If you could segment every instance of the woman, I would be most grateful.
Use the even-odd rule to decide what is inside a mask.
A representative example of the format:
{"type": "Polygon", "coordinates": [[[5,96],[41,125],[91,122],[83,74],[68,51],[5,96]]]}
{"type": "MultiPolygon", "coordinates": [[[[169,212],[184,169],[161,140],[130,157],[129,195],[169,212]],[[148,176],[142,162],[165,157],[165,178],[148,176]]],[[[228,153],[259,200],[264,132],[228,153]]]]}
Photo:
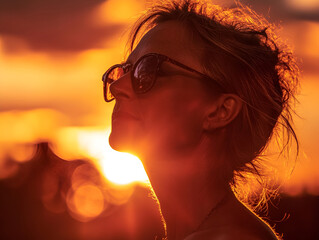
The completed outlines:
{"type": "Polygon", "coordinates": [[[297,69],[290,53],[280,48],[269,24],[248,9],[240,8],[224,10],[216,6],[190,1],[176,1],[156,5],[151,9],[137,22],[130,39],[131,52],[124,64],[113,65],[103,76],[105,101],[116,100],[112,118],[112,130],[109,141],[114,150],[131,152],[139,156],[143,163],[159,203],[167,238],[171,240],[176,239],[278,239],[273,230],[262,220],[245,206],[234,194],[241,191],[236,184],[248,175],[254,174],[262,178],[258,163],[263,152],[271,137],[282,125],[290,137],[296,137],[291,126],[290,104],[297,81],[297,69]]]}

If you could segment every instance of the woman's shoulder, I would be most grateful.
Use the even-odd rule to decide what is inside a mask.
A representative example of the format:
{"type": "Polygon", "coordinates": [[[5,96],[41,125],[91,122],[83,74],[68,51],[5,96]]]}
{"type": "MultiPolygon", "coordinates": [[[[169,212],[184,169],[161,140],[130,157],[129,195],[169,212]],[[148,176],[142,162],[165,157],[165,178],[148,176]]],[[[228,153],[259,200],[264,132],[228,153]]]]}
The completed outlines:
{"type": "Polygon", "coordinates": [[[235,228],[225,228],[227,227],[216,230],[217,229],[209,229],[204,231],[198,232],[195,233],[186,238],[185,240],[280,240],[276,236],[271,230],[266,228],[263,230],[255,230],[257,229],[251,230],[245,229],[237,227],[235,228]]]}
{"type": "Polygon", "coordinates": [[[248,209],[242,204],[236,201],[234,201],[229,209],[224,209],[223,214],[221,214],[216,218],[211,221],[203,231],[199,231],[189,236],[184,240],[206,240],[235,240],[279,240],[275,233],[269,225],[259,217],[248,209]]]}

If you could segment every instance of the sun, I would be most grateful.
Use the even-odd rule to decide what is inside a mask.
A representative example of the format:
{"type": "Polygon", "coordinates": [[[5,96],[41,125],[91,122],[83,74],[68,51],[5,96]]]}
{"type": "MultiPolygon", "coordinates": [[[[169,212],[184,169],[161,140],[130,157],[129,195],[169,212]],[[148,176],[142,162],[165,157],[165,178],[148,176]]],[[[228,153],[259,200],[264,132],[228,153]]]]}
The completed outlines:
{"type": "Polygon", "coordinates": [[[57,155],[64,159],[70,159],[78,157],[85,157],[91,159],[104,176],[110,181],[116,184],[128,184],[135,183],[148,184],[149,180],[142,164],[139,158],[131,154],[127,153],[117,152],[110,147],[108,143],[108,137],[110,133],[110,130],[104,130],[88,128],[68,127],[60,131],[55,141],[55,151],[57,155]]]}

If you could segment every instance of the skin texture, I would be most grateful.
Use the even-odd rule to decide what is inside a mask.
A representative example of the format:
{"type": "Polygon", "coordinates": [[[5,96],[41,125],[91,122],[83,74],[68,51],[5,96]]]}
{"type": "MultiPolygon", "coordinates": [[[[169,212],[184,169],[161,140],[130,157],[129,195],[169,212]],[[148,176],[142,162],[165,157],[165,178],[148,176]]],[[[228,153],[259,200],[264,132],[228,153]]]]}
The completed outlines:
{"type": "MultiPolygon", "coordinates": [[[[116,100],[112,118],[112,130],[109,141],[114,150],[130,152],[140,156],[159,202],[166,225],[167,236],[169,240],[178,239],[277,239],[268,226],[236,199],[223,175],[223,167],[230,159],[226,158],[227,146],[225,139],[225,127],[235,119],[241,109],[242,103],[236,95],[228,94],[209,94],[206,87],[196,74],[191,73],[169,63],[164,63],[157,81],[152,89],[144,94],[137,95],[133,92],[129,73],[111,85],[111,90],[116,100]],[[215,205],[225,197],[225,203],[219,207],[203,222],[210,211],[215,205]]],[[[127,61],[133,64],[142,56],[152,52],[166,55],[189,66],[198,71],[203,72],[200,62],[202,54],[197,40],[187,32],[181,23],[174,21],[170,21],[160,24],[145,34],[141,41],[130,55],[127,61]]]]}

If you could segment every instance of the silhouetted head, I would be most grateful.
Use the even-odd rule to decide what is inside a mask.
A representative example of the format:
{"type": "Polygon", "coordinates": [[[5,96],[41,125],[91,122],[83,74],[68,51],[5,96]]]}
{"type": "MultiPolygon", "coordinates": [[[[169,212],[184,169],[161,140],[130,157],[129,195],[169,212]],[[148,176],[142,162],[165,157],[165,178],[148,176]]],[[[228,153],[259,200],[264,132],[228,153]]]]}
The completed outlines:
{"type": "Polygon", "coordinates": [[[223,9],[219,7],[191,1],[170,1],[156,5],[140,18],[132,32],[130,42],[130,54],[119,80],[111,85],[111,92],[116,100],[110,143],[112,147],[118,150],[141,151],[154,145],[161,151],[187,151],[197,146],[203,135],[214,138],[213,143],[218,144],[218,148],[227,159],[224,163],[223,177],[231,183],[236,175],[249,172],[258,174],[258,166],[256,162],[274,133],[280,129],[286,130],[288,143],[292,135],[297,140],[291,124],[291,104],[297,84],[297,68],[293,57],[279,42],[270,24],[247,8],[223,9]]]}

